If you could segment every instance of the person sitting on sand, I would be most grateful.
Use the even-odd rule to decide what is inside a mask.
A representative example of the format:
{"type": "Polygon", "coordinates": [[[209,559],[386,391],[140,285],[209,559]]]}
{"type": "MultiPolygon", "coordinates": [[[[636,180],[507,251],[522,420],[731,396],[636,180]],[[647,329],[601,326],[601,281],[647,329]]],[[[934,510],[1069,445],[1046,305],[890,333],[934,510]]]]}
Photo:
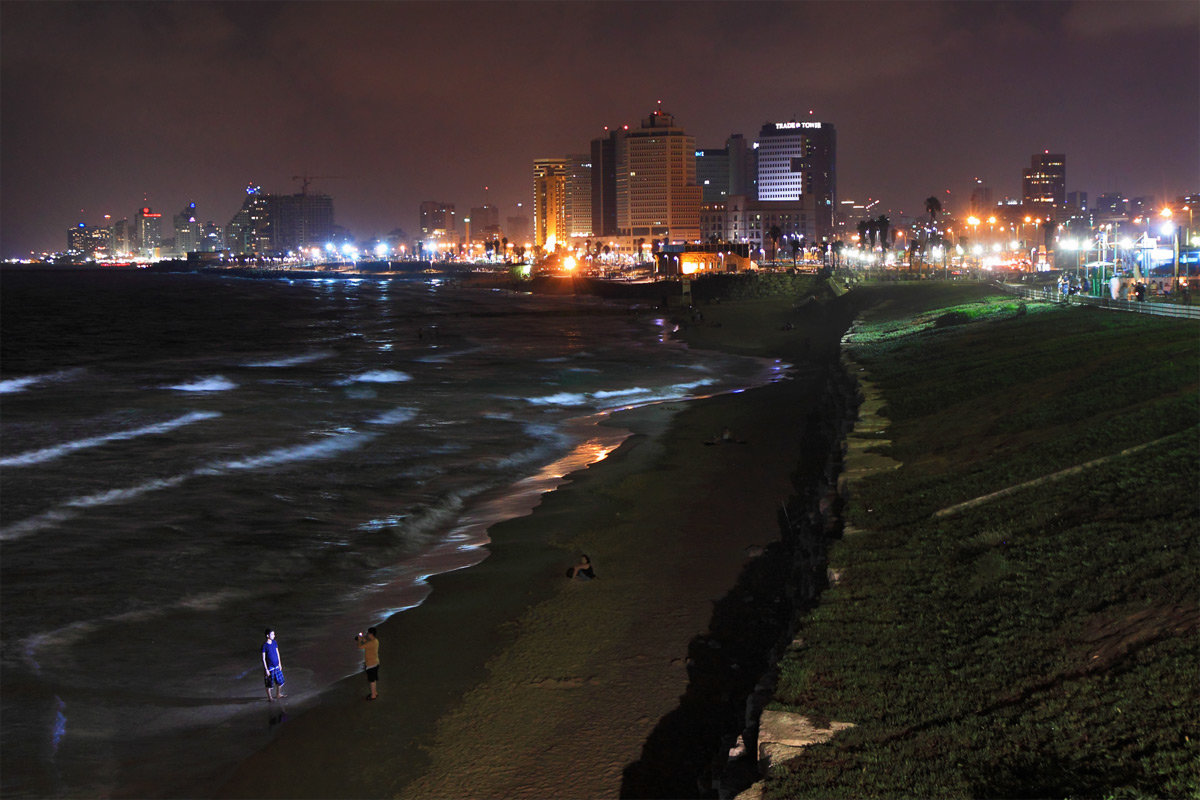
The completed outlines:
{"type": "Polygon", "coordinates": [[[704,443],[709,445],[724,444],[735,444],[733,443],[745,444],[744,440],[739,440],[735,439],[730,427],[724,427],[719,435],[712,437],[714,438],[704,443]]]}
{"type": "Polygon", "coordinates": [[[577,577],[587,580],[596,578],[594,568],[587,554],[582,554],[579,562],[568,570],[567,577],[573,579],[577,577]]]}

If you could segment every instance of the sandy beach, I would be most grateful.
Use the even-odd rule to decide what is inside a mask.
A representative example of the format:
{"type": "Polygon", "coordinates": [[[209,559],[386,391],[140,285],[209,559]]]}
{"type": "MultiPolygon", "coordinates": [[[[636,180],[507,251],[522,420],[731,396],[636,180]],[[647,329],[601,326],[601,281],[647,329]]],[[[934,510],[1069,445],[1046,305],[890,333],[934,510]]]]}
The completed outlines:
{"type": "Polygon", "coordinates": [[[315,705],[281,724],[270,745],[240,765],[221,790],[228,797],[610,797],[640,794],[622,782],[661,720],[677,708],[688,683],[688,643],[708,630],[715,603],[731,590],[746,564],[780,536],[780,506],[795,494],[792,477],[801,460],[826,456],[802,452],[803,425],[824,387],[824,371],[843,321],[827,302],[794,307],[791,298],[705,306],[704,319],[683,333],[690,345],[777,358],[796,366],[791,379],[739,393],[622,411],[604,423],[632,432],[619,449],[545,496],[532,514],[493,526],[488,558],[474,567],[434,577],[429,600],[381,625],[380,700],[365,703],[366,682],[360,677],[341,682],[315,705]],[[568,580],[564,574],[582,552],[591,555],[598,578],[592,581],[568,580]],[[706,444],[725,427],[732,430],[736,443],[706,444]]]}

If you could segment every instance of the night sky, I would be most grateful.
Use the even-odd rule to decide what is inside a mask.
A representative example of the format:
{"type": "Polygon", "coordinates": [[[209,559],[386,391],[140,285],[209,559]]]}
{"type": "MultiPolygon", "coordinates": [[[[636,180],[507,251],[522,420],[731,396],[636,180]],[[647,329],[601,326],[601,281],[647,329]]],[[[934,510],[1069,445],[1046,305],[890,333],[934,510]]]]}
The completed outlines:
{"type": "Polygon", "coordinates": [[[895,218],[922,215],[924,198],[937,193],[949,211],[963,209],[976,176],[991,186],[995,199],[1019,195],[1021,174],[1033,153],[1048,150],[1067,155],[1067,190],[1171,198],[1200,189],[1200,4],[1193,2],[947,2],[395,3],[5,2],[1,4],[0,256],[64,249],[67,227],[128,216],[146,202],[168,218],[194,200],[200,220],[228,224],[251,181],[276,194],[299,191],[298,174],[319,175],[310,188],[334,196],[337,221],[361,239],[400,227],[415,237],[421,200],[454,202],[461,216],[488,201],[510,217],[519,201],[532,211],[532,159],[584,151],[605,126],[635,125],[660,102],[702,147],[721,147],[732,132],[754,139],[763,123],[795,119],[831,122],[837,127],[839,199],[875,198],[895,218]]]}

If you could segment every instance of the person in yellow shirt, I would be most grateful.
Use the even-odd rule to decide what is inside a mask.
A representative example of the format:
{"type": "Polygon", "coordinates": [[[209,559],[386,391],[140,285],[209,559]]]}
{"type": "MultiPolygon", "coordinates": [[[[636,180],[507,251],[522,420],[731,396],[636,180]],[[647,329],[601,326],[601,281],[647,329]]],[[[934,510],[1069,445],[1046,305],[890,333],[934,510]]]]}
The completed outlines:
{"type": "Polygon", "coordinates": [[[369,700],[377,700],[377,682],[379,666],[379,641],[376,636],[376,628],[369,627],[365,636],[360,632],[356,638],[357,647],[364,652],[364,667],[371,693],[364,699],[369,700]]]}

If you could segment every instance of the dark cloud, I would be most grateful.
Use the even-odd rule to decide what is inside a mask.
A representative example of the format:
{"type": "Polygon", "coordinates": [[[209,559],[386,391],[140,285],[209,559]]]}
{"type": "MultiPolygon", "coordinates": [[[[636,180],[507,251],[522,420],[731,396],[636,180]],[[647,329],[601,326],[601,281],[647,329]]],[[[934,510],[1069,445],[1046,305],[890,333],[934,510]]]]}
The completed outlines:
{"type": "Polygon", "coordinates": [[[951,204],[980,175],[1001,195],[1019,193],[1020,172],[1037,149],[1067,152],[1069,190],[1172,196],[1199,186],[1200,11],[1193,2],[614,2],[6,3],[0,4],[0,255],[62,247],[70,224],[132,214],[144,199],[168,214],[195,200],[203,218],[227,223],[248,180],[280,193],[297,187],[296,174],[331,176],[314,184],[335,196],[339,221],[361,236],[399,226],[415,231],[417,206],[424,199],[448,200],[465,209],[489,200],[509,213],[530,197],[532,159],[583,151],[605,125],[634,124],[661,100],[703,147],[720,146],[731,132],[753,137],[764,122],[808,116],[836,124],[839,135],[839,191],[844,197],[877,197],[894,212],[920,213],[925,196],[949,188],[951,204]]]}

